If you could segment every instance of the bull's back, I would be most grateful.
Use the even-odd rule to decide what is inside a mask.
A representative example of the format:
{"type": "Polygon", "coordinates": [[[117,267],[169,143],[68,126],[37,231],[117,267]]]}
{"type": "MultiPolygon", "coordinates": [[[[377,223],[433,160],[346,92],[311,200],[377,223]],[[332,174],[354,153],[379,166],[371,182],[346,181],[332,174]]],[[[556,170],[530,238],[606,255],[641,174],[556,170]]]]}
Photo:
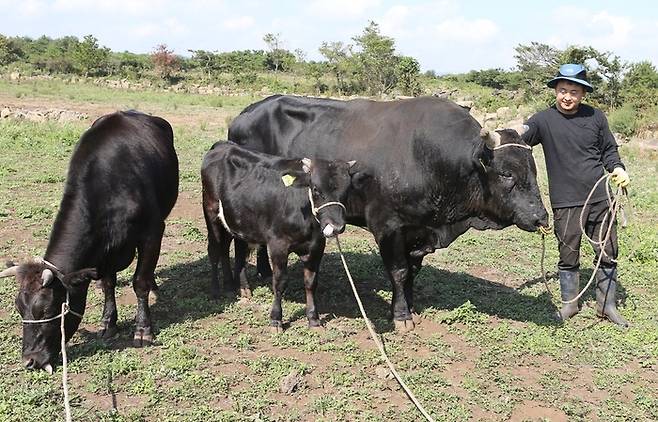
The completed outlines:
{"type": "Polygon", "coordinates": [[[251,105],[233,121],[229,129],[230,140],[252,149],[288,157],[302,156],[345,161],[355,160],[367,163],[379,177],[384,187],[393,182],[397,187],[396,180],[418,178],[413,163],[429,167],[451,165],[447,161],[467,156],[479,136],[480,126],[467,111],[450,101],[433,97],[425,97],[396,101],[351,100],[347,101],[289,96],[275,96],[251,105]]]}
{"type": "Polygon", "coordinates": [[[396,101],[352,100],[348,101],[290,96],[273,96],[249,106],[229,126],[229,139],[250,149],[288,157],[303,156],[333,160],[371,160],[375,158],[385,161],[383,165],[403,168],[406,163],[398,163],[398,158],[412,159],[421,142],[421,149],[450,151],[461,148],[478,138],[480,127],[467,111],[450,101],[432,97],[425,97],[396,101]]]}

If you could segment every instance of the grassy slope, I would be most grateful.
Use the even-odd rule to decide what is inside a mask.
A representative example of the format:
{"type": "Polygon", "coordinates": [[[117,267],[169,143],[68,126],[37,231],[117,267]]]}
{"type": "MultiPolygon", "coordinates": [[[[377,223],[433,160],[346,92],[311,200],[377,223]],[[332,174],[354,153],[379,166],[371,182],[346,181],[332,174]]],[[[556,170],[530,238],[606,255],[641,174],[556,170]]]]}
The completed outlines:
{"type": "MultiPolygon", "coordinates": [[[[72,107],[143,108],[175,122],[176,142],[182,169],[181,199],[168,223],[157,277],[162,289],[152,311],[158,334],[156,346],[143,349],[129,347],[136,303],[130,285],[131,268],[120,275],[119,304],[120,337],[106,344],[94,336],[102,308],[102,293],[92,288],[83,327],[69,344],[70,378],[75,420],[411,420],[420,418],[393,380],[378,377],[375,369],[383,367],[363,325],[333,244],[329,247],[322,267],[318,303],[327,327],[321,334],[306,329],[301,269],[293,258],[283,316],[291,325],[281,336],[272,337],[267,328],[271,290],[252,276],[254,299],[247,303],[209,300],[204,227],[200,210],[199,164],[204,151],[225,133],[226,120],[255,98],[223,98],[165,93],[140,93],[44,83],[17,86],[0,83],[8,98],[47,103],[63,100],[72,107]],[[304,375],[299,389],[290,395],[277,392],[280,380],[294,369],[304,375]],[[213,114],[220,116],[216,122],[206,121],[213,114]]],[[[388,353],[416,394],[438,420],[494,420],[548,418],[555,420],[658,420],[658,296],[654,287],[658,270],[658,183],[656,158],[626,147],[622,151],[633,179],[631,194],[633,209],[629,227],[620,233],[623,313],[634,325],[624,332],[594,317],[591,292],[580,315],[562,327],[552,322],[548,316],[555,308],[539,279],[540,237],[512,228],[495,232],[469,232],[449,247],[428,257],[414,288],[422,321],[414,334],[396,335],[388,318],[391,290],[370,234],[354,227],[343,238],[343,247],[372,321],[384,337],[388,353]]],[[[88,122],[68,124],[1,121],[0,132],[0,256],[18,258],[42,254],[59,203],[69,155],[88,122]]],[[[62,419],[60,369],[54,377],[20,368],[20,321],[13,304],[17,286],[9,279],[0,283],[0,420],[33,421],[62,419]]],[[[547,266],[551,271],[556,261],[554,240],[547,239],[547,266]]],[[[584,246],[584,275],[588,275],[592,252],[584,246]]],[[[557,283],[552,279],[551,288],[557,294],[557,283]]]]}

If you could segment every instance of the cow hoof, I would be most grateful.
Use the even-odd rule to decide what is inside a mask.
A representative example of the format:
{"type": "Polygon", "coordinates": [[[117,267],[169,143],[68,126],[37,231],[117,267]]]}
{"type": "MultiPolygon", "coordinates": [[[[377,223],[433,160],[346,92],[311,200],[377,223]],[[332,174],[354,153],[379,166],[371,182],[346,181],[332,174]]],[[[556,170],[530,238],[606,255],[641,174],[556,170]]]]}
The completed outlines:
{"type": "Polygon", "coordinates": [[[134,334],[133,343],[134,347],[144,347],[152,345],[153,341],[153,335],[151,334],[149,329],[137,329],[134,334]]]}
{"type": "Polygon", "coordinates": [[[247,299],[251,299],[252,297],[252,293],[250,289],[248,288],[241,288],[240,290],[240,294],[241,298],[247,299]]]}
{"type": "Polygon", "coordinates": [[[315,320],[313,321],[309,321],[309,329],[318,332],[324,332],[325,330],[325,328],[319,320],[315,320]]]}
{"type": "Polygon", "coordinates": [[[283,327],[281,322],[279,321],[272,321],[270,327],[270,332],[273,334],[279,334],[283,333],[283,327]]]}
{"type": "Polygon", "coordinates": [[[111,339],[117,335],[118,333],[118,329],[116,325],[112,326],[101,326],[99,330],[98,335],[102,340],[107,340],[111,339]]]}
{"type": "Polygon", "coordinates": [[[409,332],[414,330],[415,326],[414,322],[410,319],[411,320],[394,320],[394,323],[395,331],[399,333],[404,333],[409,332]]]}
{"type": "Polygon", "coordinates": [[[415,313],[412,313],[412,320],[414,324],[415,325],[419,325],[420,323],[421,318],[419,314],[415,313]]]}

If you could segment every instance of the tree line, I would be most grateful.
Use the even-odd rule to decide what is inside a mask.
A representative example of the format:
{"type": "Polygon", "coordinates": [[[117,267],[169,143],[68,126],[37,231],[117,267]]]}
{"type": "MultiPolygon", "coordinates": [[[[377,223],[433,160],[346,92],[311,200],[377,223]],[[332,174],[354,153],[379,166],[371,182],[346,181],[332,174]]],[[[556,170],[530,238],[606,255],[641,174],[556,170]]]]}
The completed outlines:
{"type": "Polygon", "coordinates": [[[38,38],[0,36],[0,66],[24,71],[99,77],[116,77],[136,80],[150,78],[166,84],[188,81],[234,85],[246,89],[253,89],[262,84],[273,83],[276,91],[276,76],[300,78],[316,94],[355,95],[384,95],[388,94],[417,95],[427,92],[428,86],[436,86],[437,81],[449,84],[469,84],[496,90],[520,92],[525,103],[548,104],[553,100],[551,92],[544,87],[561,63],[584,63],[595,90],[587,99],[604,110],[616,112],[618,130],[631,135],[637,128],[658,117],[658,72],[650,61],[631,63],[623,62],[619,56],[587,46],[570,46],[562,50],[542,43],[519,44],[515,49],[516,68],[475,70],[462,74],[438,75],[434,69],[421,74],[419,63],[415,58],[398,54],[394,39],[382,34],[378,24],[372,21],[349,43],[338,41],[323,42],[318,49],[324,60],[307,60],[305,52],[300,50],[290,51],[284,47],[284,42],[280,34],[268,33],[263,36],[266,49],[223,52],[200,50],[188,50],[185,56],[177,54],[164,44],[158,45],[149,53],[115,52],[101,45],[92,34],[81,39],[71,36],[53,39],[45,36],[38,38]],[[275,78],[263,79],[264,74],[275,78]]]}
{"type": "Polygon", "coordinates": [[[267,33],[263,39],[268,49],[219,52],[200,50],[188,50],[189,56],[177,55],[164,44],[156,46],[150,54],[139,54],[128,52],[113,52],[109,48],[101,46],[93,35],[87,35],[81,40],[73,36],[53,39],[45,36],[35,39],[27,37],[8,37],[0,34],[0,66],[17,65],[31,66],[34,70],[52,74],[77,74],[82,76],[113,77],[136,79],[154,76],[172,84],[188,77],[211,81],[222,75],[231,75],[234,83],[247,87],[256,80],[259,72],[290,73],[307,77],[318,93],[336,92],[340,94],[361,94],[378,95],[387,94],[396,88],[405,95],[420,95],[420,65],[416,59],[396,54],[394,39],[381,34],[377,23],[371,21],[361,34],[353,38],[354,44],[346,44],[342,42],[325,42],[318,49],[327,60],[322,61],[309,61],[302,50],[291,52],[283,47],[283,41],[280,34],[267,33]],[[334,85],[324,80],[336,81],[334,85]]]}

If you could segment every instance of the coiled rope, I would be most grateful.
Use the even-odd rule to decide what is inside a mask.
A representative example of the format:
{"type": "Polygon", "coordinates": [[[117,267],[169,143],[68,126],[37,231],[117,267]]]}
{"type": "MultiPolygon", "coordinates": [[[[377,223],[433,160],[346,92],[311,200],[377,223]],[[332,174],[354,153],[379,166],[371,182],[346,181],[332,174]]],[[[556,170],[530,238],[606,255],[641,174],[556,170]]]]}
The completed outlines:
{"type": "MultiPolygon", "coordinates": [[[[604,218],[601,224],[599,231],[598,241],[591,239],[587,234],[584,228],[583,217],[588,204],[598,185],[604,180],[607,182],[612,176],[612,174],[606,174],[597,180],[586,199],[580,212],[579,223],[581,231],[587,240],[594,245],[598,246],[599,251],[597,261],[587,284],[578,294],[575,298],[566,301],[560,300],[564,304],[570,304],[578,301],[592,284],[604,255],[607,256],[604,246],[608,243],[612,227],[614,224],[616,215],[620,208],[621,203],[619,199],[622,195],[626,195],[624,188],[618,187],[616,194],[612,195],[609,189],[605,189],[608,196],[609,211],[604,218]],[[603,230],[609,216],[609,221],[606,228],[605,236],[603,236],[603,230]]],[[[542,278],[551,301],[553,296],[550,290],[547,279],[544,265],[545,255],[545,237],[550,231],[545,228],[540,228],[539,231],[542,236],[542,251],[540,264],[541,268],[542,278]]]]}

